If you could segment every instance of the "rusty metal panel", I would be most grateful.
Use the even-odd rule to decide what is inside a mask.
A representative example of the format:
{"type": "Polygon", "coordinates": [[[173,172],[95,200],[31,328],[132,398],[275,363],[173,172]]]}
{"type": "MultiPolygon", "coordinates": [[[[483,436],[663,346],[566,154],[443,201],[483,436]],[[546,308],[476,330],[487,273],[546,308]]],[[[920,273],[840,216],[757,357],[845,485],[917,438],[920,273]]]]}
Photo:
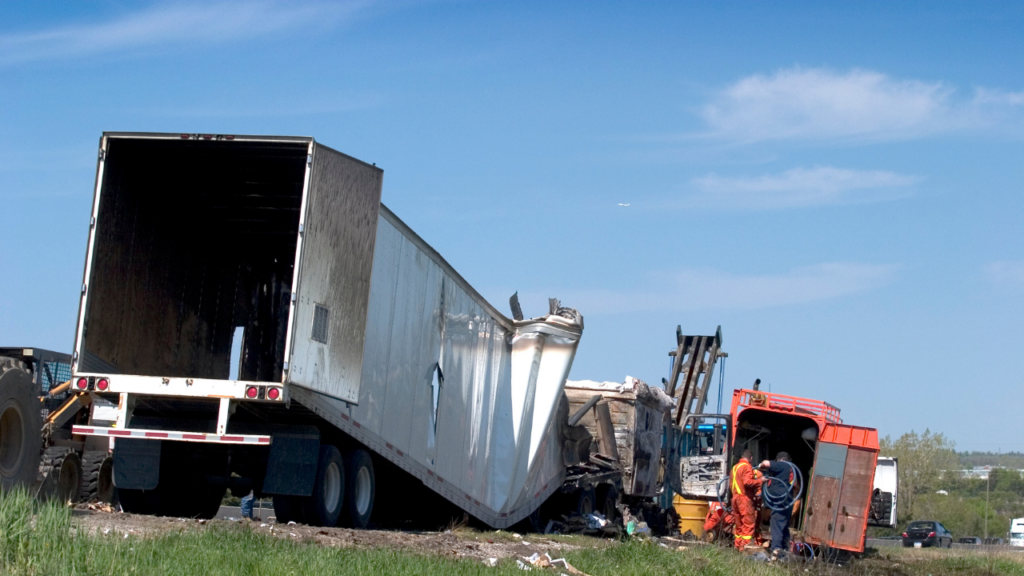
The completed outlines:
{"type": "Polygon", "coordinates": [[[358,402],[373,260],[383,175],[381,170],[316,143],[313,148],[301,240],[301,254],[297,265],[289,363],[289,381],[345,401],[358,402]],[[327,343],[321,343],[312,337],[314,311],[317,305],[327,309],[328,321],[327,343]]]}
{"type": "Polygon", "coordinates": [[[838,507],[832,546],[852,551],[862,551],[867,524],[867,519],[873,487],[873,480],[877,454],[875,451],[850,447],[848,451],[838,507]]]}
{"type": "Polygon", "coordinates": [[[633,454],[632,462],[633,466],[633,473],[632,484],[627,493],[635,497],[656,497],[659,488],[658,477],[661,457],[663,413],[646,405],[642,402],[636,402],[633,454]]]}
{"type": "Polygon", "coordinates": [[[828,476],[814,475],[811,480],[807,511],[805,515],[804,528],[806,540],[816,544],[830,542],[830,536],[834,527],[835,514],[838,506],[842,479],[828,476]]]}

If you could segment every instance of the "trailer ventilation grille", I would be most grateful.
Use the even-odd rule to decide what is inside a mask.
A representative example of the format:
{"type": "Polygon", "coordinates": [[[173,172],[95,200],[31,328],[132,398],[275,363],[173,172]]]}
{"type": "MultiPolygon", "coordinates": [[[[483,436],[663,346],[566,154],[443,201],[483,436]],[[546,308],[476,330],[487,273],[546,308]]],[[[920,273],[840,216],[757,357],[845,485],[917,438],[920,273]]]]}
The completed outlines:
{"type": "Polygon", "coordinates": [[[312,324],[311,339],[318,342],[326,344],[328,337],[328,325],[329,309],[319,304],[315,304],[312,324]]]}

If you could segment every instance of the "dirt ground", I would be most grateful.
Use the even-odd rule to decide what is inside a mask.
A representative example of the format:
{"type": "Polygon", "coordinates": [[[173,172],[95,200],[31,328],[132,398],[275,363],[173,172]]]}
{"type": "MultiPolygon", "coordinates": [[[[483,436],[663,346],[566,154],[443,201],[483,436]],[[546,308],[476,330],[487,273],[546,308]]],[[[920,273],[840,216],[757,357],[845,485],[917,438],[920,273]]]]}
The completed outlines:
{"type": "MultiPolygon", "coordinates": [[[[278,537],[330,547],[367,548],[395,548],[453,558],[473,559],[488,562],[492,559],[520,559],[536,554],[560,558],[568,551],[586,548],[598,548],[614,545],[614,540],[574,535],[517,534],[513,532],[482,530],[460,526],[438,531],[323,528],[292,524],[277,524],[270,519],[253,521],[232,519],[200,520],[132,515],[101,508],[80,506],[73,512],[80,527],[90,534],[119,534],[145,536],[180,530],[221,526],[225,527],[247,525],[255,531],[278,537]]],[[[980,553],[973,551],[918,551],[895,548],[870,549],[860,558],[846,558],[839,564],[805,563],[787,563],[795,574],[847,574],[851,576],[908,576],[920,574],[976,574],[988,576],[1000,572],[950,565],[950,571],[931,565],[942,554],[957,556],[973,556],[980,553]]],[[[704,545],[670,537],[651,539],[669,550],[688,549],[704,545]]],[[[999,552],[999,556],[1012,557],[1014,566],[1024,572],[1024,553],[999,552]]]]}
{"type": "Polygon", "coordinates": [[[552,558],[560,557],[562,551],[585,547],[591,548],[609,545],[609,541],[591,537],[577,536],[530,534],[524,535],[503,531],[482,531],[458,526],[442,531],[417,531],[332,528],[324,528],[293,524],[278,524],[272,521],[226,520],[200,520],[146,516],[80,507],[73,512],[80,525],[90,534],[128,534],[142,536],[200,526],[237,526],[246,524],[254,530],[275,536],[305,542],[315,542],[324,546],[366,548],[393,547],[445,556],[477,559],[530,557],[533,553],[550,554],[552,558]]]}

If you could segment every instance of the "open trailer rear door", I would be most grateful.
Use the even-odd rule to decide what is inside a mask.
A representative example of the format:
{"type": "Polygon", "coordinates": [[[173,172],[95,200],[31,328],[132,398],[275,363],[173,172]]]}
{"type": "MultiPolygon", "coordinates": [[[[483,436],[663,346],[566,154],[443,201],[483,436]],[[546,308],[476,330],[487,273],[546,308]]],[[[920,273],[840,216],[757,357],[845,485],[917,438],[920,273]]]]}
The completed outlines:
{"type": "Polygon", "coordinates": [[[814,468],[811,479],[805,525],[805,538],[812,543],[857,552],[862,551],[869,515],[878,448],[877,433],[875,429],[829,423],[821,433],[817,447],[814,468]]]}

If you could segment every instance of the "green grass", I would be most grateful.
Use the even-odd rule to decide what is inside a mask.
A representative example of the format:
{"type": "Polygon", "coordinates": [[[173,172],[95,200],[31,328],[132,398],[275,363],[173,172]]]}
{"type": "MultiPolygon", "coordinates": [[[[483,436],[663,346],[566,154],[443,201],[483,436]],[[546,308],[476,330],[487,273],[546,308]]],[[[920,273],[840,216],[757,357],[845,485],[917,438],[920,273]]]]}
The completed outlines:
{"type": "Polygon", "coordinates": [[[855,564],[853,574],[916,574],[935,576],[986,576],[993,575],[1024,576],[1024,553],[1004,550],[989,551],[925,549],[924,550],[895,548],[882,549],[855,564]]]}
{"type": "MultiPolygon", "coordinates": [[[[513,559],[504,559],[493,569],[477,559],[454,559],[425,552],[391,548],[364,549],[334,548],[272,536],[243,525],[195,527],[149,536],[132,536],[114,532],[104,535],[88,535],[76,529],[69,510],[54,504],[38,505],[23,491],[0,496],[0,574],[41,576],[100,575],[146,576],[151,575],[332,575],[398,574],[408,576],[443,574],[501,576],[522,576],[513,559]]],[[[681,552],[646,542],[613,543],[578,537],[559,537],[563,544],[574,546],[564,552],[569,563],[592,576],[691,575],[785,576],[804,573],[804,564],[795,569],[750,561],[728,550],[714,547],[702,547],[681,552]]],[[[983,555],[964,556],[946,551],[908,551],[893,549],[855,563],[855,569],[836,573],[903,575],[957,575],[1024,574],[1024,560],[1006,553],[990,558],[983,555]]],[[[810,574],[824,574],[834,572],[826,565],[811,565],[810,574]]],[[[493,538],[494,532],[479,532],[462,538],[493,538]]],[[[559,571],[534,569],[535,574],[557,575],[559,571]]],[[[557,539],[526,534],[527,539],[557,539]]]]}

